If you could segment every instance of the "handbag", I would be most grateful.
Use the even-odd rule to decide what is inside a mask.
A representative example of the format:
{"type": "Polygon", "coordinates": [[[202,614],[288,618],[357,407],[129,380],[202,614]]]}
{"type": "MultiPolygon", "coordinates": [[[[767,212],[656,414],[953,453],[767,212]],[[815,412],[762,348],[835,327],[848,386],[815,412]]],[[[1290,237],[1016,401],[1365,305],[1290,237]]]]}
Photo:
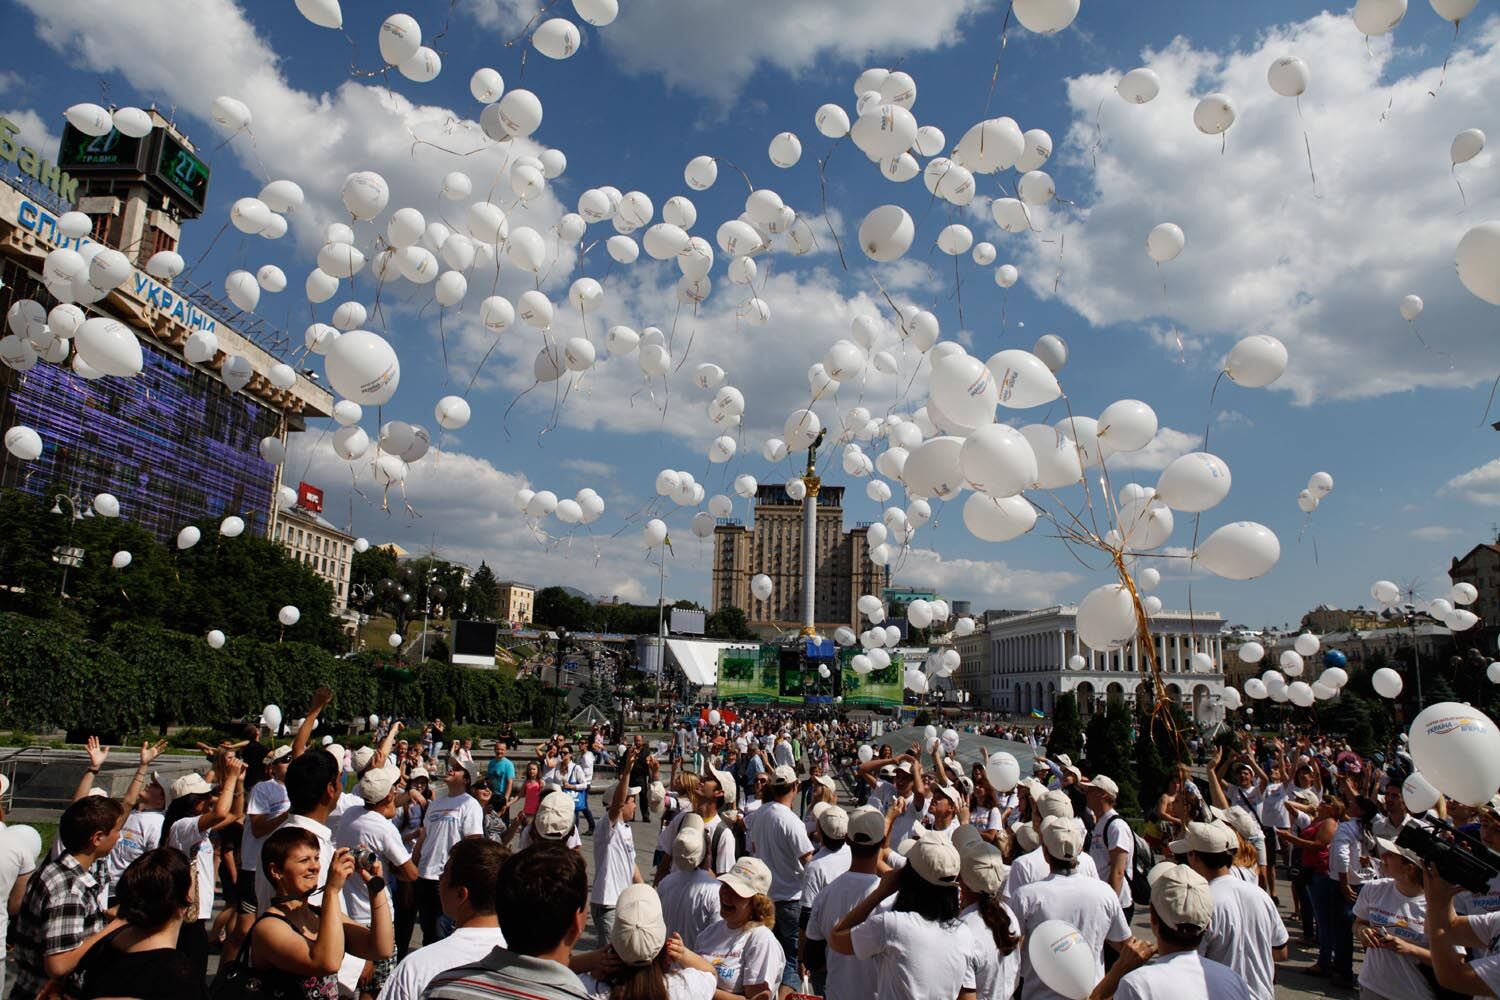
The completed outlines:
{"type": "Polygon", "coordinates": [[[277,969],[252,968],[248,962],[255,930],[261,921],[270,917],[291,923],[279,914],[264,914],[255,921],[246,937],[245,943],[234,961],[222,967],[214,980],[209,993],[211,1000],[301,1000],[305,995],[303,977],[277,969]]]}

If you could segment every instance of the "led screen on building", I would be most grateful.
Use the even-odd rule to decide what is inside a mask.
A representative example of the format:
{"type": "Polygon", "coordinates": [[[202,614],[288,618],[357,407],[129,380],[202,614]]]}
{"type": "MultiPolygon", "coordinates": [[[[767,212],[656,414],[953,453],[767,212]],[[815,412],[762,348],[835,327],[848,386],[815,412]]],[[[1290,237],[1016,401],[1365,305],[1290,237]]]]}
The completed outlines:
{"type": "MultiPolygon", "coordinates": [[[[143,339],[144,368],[139,376],[88,381],[57,365],[40,363],[24,374],[0,367],[0,426],[26,425],[36,430],[45,444],[42,457],[23,464],[6,453],[0,466],[0,486],[16,487],[39,495],[48,490],[80,494],[86,499],[105,491],[119,498],[122,517],[146,528],[166,544],[172,542],[181,526],[234,513],[246,519],[248,531],[264,535],[273,492],[274,468],[258,456],[258,441],[277,430],[278,413],[228,389],[217,377],[160,352],[143,339]]],[[[49,304],[51,300],[28,273],[7,260],[0,271],[0,314],[17,298],[32,297],[49,304]]]]}

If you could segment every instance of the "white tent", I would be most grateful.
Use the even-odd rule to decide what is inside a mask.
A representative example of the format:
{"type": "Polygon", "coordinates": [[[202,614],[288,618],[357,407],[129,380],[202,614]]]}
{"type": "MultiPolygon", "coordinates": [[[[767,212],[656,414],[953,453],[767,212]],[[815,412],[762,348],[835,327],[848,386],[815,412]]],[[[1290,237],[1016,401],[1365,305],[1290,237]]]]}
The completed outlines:
{"type": "Polygon", "coordinates": [[[760,649],[758,644],[668,638],[666,642],[667,654],[683,672],[691,684],[702,686],[716,685],[719,655],[721,651],[731,649],[760,649]]]}

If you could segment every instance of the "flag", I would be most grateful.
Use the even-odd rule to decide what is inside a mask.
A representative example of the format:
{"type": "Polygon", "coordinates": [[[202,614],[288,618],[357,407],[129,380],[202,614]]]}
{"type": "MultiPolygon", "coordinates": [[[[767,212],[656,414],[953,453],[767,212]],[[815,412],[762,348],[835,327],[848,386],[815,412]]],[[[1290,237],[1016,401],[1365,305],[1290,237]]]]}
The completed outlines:
{"type": "Polygon", "coordinates": [[[1045,719],[1045,714],[1037,709],[1032,709],[1030,712],[1030,717],[1037,719],[1045,719]]]}

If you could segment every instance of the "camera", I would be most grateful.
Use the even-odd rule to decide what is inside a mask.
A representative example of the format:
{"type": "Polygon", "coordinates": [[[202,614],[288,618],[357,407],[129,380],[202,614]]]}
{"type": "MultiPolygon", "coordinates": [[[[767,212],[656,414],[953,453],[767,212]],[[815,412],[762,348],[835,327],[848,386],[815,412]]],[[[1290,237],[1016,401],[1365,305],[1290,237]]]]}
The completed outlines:
{"type": "Polygon", "coordinates": [[[372,871],[380,859],[380,854],[373,849],[362,845],[350,849],[350,856],[358,868],[367,872],[372,871]]]}
{"type": "Polygon", "coordinates": [[[1486,846],[1476,838],[1438,820],[1433,827],[1411,822],[1404,824],[1396,838],[1397,845],[1413,852],[1435,868],[1439,876],[1449,883],[1475,893],[1486,893],[1492,881],[1500,876],[1500,854],[1486,846]]]}

